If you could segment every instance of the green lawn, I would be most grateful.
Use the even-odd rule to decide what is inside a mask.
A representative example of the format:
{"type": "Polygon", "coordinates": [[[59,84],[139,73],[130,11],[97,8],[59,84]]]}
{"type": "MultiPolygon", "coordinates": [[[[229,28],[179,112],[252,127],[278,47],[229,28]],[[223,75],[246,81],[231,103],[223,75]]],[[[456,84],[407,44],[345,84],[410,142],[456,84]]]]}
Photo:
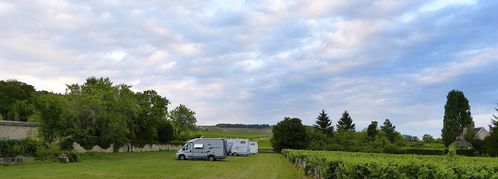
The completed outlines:
{"type": "Polygon", "coordinates": [[[0,178],[257,178],[261,179],[274,178],[303,178],[303,171],[297,169],[279,154],[259,154],[246,157],[230,157],[224,160],[212,162],[206,161],[181,161],[175,160],[173,151],[161,152],[131,153],[119,153],[105,154],[101,153],[83,154],[81,162],[67,164],[57,163],[38,162],[11,166],[0,166],[0,178]]]}

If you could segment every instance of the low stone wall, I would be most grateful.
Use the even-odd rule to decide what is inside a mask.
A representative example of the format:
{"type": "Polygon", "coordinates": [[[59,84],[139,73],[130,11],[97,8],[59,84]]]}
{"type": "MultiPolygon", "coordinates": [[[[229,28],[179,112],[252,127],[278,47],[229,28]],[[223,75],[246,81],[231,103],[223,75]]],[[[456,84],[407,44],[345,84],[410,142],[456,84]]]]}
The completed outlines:
{"type": "Polygon", "coordinates": [[[36,134],[38,124],[33,122],[10,121],[1,121],[0,119],[0,140],[16,139],[17,140],[24,139],[28,137],[36,134]]]}
{"type": "MultiPolygon", "coordinates": [[[[174,150],[178,150],[183,146],[177,145],[172,145],[168,144],[160,145],[155,144],[149,145],[148,144],[142,147],[137,147],[130,145],[132,144],[127,144],[117,150],[117,152],[149,152],[153,151],[174,150]]],[[[82,147],[77,143],[73,142],[73,149],[76,153],[97,152],[112,153],[113,151],[114,146],[112,144],[109,148],[105,149],[104,149],[97,145],[92,148],[93,149],[87,150],[82,147]]]]}

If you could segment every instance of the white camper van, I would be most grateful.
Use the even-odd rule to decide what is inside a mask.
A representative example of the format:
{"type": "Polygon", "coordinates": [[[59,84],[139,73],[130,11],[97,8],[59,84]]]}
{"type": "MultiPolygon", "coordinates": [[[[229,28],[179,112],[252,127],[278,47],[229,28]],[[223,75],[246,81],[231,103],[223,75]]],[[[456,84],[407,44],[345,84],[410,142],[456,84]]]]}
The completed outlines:
{"type": "Polygon", "coordinates": [[[206,159],[210,161],[213,161],[226,158],[230,151],[230,147],[226,139],[216,138],[197,138],[188,141],[181,149],[177,151],[176,156],[177,160],[198,159],[206,159]]]}
{"type": "Polygon", "coordinates": [[[249,151],[250,154],[254,154],[258,153],[258,143],[256,142],[249,142],[249,147],[250,151],[249,149],[250,153],[249,151]]]}
{"type": "Polygon", "coordinates": [[[236,156],[240,156],[238,155],[245,156],[249,155],[250,150],[249,147],[249,139],[227,139],[227,140],[230,145],[230,143],[232,144],[231,153],[229,154],[236,156]]]}

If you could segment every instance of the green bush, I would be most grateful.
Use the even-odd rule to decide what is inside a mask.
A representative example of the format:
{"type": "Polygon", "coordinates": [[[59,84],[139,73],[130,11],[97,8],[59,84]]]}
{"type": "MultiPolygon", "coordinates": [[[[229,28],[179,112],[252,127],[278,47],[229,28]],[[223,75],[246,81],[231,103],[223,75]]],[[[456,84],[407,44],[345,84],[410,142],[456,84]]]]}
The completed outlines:
{"type": "Polygon", "coordinates": [[[47,147],[41,148],[40,149],[35,156],[36,159],[39,160],[57,161],[58,156],[63,153],[60,150],[59,146],[55,145],[52,145],[47,147]]]}
{"type": "Polygon", "coordinates": [[[79,155],[77,153],[73,152],[68,152],[67,155],[70,163],[71,162],[79,162],[79,155]]]}
{"type": "Polygon", "coordinates": [[[42,142],[33,139],[27,138],[28,139],[20,140],[0,140],[0,157],[13,157],[17,155],[31,156],[35,156],[40,148],[44,148],[42,142]]]}

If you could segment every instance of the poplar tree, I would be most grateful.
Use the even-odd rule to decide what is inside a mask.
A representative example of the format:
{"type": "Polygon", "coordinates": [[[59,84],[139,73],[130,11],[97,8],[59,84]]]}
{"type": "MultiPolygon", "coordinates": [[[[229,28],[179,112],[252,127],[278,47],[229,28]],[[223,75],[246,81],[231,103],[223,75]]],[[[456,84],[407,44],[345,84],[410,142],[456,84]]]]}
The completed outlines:
{"type": "Polygon", "coordinates": [[[473,126],[473,122],[470,110],[469,102],[462,91],[453,90],[448,93],[447,97],[447,101],[445,107],[445,112],[443,122],[442,137],[445,147],[447,147],[452,143],[456,141],[456,137],[462,134],[464,127],[473,126]]]}

